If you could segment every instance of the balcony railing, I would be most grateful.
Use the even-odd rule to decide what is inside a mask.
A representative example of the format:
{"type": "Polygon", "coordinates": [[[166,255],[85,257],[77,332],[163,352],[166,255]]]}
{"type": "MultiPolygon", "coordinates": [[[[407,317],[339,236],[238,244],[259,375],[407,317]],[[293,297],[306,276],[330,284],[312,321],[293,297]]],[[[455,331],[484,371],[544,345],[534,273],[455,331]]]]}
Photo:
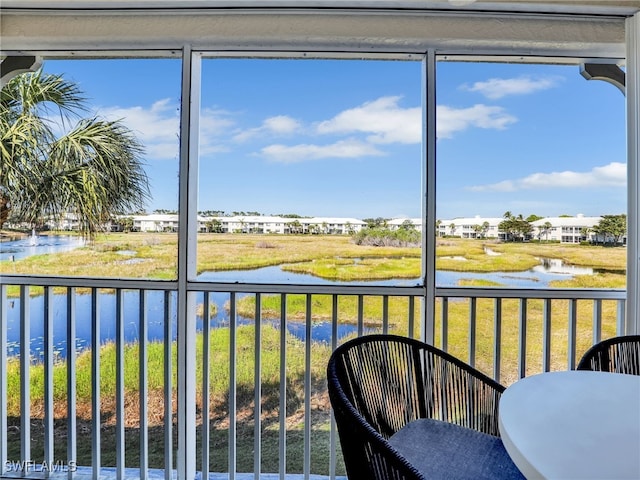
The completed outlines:
{"type": "MultiPolygon", "coordinates": [[[[261,472],[289,475],[339,477],[344,475],[335,427],[331,418],[324,377],[327,357],[338,344],[351,336],[387,332],[425,338],[507,384],[521,377],[543,371],[573,368],[578,357],[594,342],[622,331],[625,306],[624,290],[591,290],[475,288],[437,288],[434,319],[425,323],[424,289],[417,287],[364,287],[191,283],[188,311],[197,316],[196,381],[197,424],[196,435],[198,471],[225,472],[231,480],[248,471],[257,479],[261,472]]],[[[177,284],[172,282],[126,281],[69,278],[3,277],[0,298],[0,477],[45,477],[55,472],[79,478],[113,474],[114,478],[148,478],[152,471],[167,479],[175,477],[177,394],[177,284]]]]}

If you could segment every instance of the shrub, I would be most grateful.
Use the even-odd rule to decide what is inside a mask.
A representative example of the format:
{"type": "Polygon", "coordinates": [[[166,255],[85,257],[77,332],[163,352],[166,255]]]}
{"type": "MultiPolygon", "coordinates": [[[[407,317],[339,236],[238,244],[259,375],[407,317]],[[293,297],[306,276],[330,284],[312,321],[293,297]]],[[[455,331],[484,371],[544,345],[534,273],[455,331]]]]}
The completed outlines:
{"type": "Polygon", "coordinates": [[[357,233],[354,237],[354,241],[357,245],[372,246],[399,247],[416,247],[421,245],[421,233],[414,228],[401,228],[397,230],[391,230],[386,227],[374,227],[372,228],[366,228],[357,233]]]}

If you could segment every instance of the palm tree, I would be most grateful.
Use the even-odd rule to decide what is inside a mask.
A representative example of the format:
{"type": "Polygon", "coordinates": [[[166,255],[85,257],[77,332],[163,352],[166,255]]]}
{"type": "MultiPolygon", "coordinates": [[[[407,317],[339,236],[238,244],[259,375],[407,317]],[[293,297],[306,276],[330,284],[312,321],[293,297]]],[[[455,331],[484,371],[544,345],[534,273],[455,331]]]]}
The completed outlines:
{"type": "Polygon", "coordinates": [[[90,235],[99,230],[111,216],[141,209],[149,197],[148,179],[141,160],[143,148],[133,133],[119,121],[107,121],[96,117],[80,118],[80,114],[86,112],[86,100],[77,86],[58,75],[46,74],[40,70],[15,76],[0,92],[0,227],[9,218],[35,227],[49,218],[57,219],[66,214],[73,214],[78,218],[82,233],[90,235]]]}
{"type": "Polygon", "coordinates": [[[549,221],[546,221],[543,225],[542,227],[544,232],[546,236],[546,240],[548,241],[549,233],[551,230],[553,226],[549,221]]]}
{"type": "Polygon", "coordinates": [[[484,221],[481,227],[481,234],[482,238],[485,238],[487,233],[488,232],[490,228],[490,224],[488,221],[484,221]]]}

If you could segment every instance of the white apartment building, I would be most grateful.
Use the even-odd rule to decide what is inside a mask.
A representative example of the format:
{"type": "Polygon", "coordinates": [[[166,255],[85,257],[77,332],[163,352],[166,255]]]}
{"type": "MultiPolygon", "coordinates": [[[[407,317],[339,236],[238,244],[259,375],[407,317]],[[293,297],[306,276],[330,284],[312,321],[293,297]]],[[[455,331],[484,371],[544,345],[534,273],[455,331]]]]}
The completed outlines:
{"type": "Polygon", "coordinates": [[[134,231],[147,232],[177,232],[179,223],[177,214],[151,214],[147,215],[134,215],[130,217],[133,218],[133,227],[134,231]]]}
{"type": "Polygon", "coordinates": [[[67,213],[59,218],[50,218],[44,223],[48,228],[52,230],[65,231],[75,231],[80,229],[80,224],[78,220],[77,215],[71,213],[67,213]]]}
{"type": "MultiPolygon", "coordinates": [[[[213,231],[225,233],[263,233],[268,234],[273,233],[278,234],[299,233],[322,234],[351,234],[359,232],[367,224],[361,220],[353,218],[329,217],[294,218],[275,216],[222,216],[208,217],[198,216],[198,231],[202,233],[213,231]]],[[[133,230],[141,232],[178,232],[179,218],[177,214],[151,214],[143,215],[120,216],[129,217],[133,219],[133,230]]]]}
{"type": "Polygon", "coordinates": [[[579,214],[574,217],[548,217],[532,222],[534,229],[533,235],[536,239],[552,241],[558,241],[562,243],[579,243],[583,241],[594,241],[596,236],[592,228],[599,223],[602,217],[598,216],[586,216],[579,214]]]}
{"type": "Polygon", "coordinates": [[[388,227],[392,230],[396,230],[400,228],[406,221],[410,221],[414,228],[419,231],[422,231],[422,218],[396,218],[398,219],[393,219],[387,222],[388,227]]]}
{"type": "Polygon", "coordinates": [[[290,219],[277,216],[243,216],[221,217],[217,216],[215,217],[203,217],[199,222],[199,230],[202,232],[210,231],[209,225],[213,224],[217,224],[220,232],[227,233],[276,233],[281,234],[288,233],[286,224],[290,219]]]}
{"type": "Polygon", "coordinates": [[[219,222],[221,231],[227,233],[275,233],[282,234],[295,233],[328,234],[351,234],[356,233],[366,226],[365,222],[354,218],[328,217],[294,218],[275,216],[235,216],[231,217],[213,217],[203,218],[204,224],[200,222],[200,231],[206,231],[206,224],[213,222],[219,222]]]}
{"type": "MultiPolygon", "coordinates": [[[[275,216],[224,216],[208,217],[198,216],[198,231],[202,233],[214,231],[225,233],[244,233],[289,234],[293,233],[350,235],[357,233],[367,226],[366,222],[355,218],[328,217],[295,218],[275,216]]],[[[534,227],[532,238],[538,240],[555,241],[563,243],[579,243],[583,241],[604,241],[593,232],[593,228],[599,223],[602,217],[578,214],[574,217],[546,217],[530,223],[534,227]]],[[[437,234],[441,237],[480,238],[503,239],[504,235],[499,229],[499,224],[505,219],[501,217],[485,217],[475,216],[438,221],[437,234]]],[[[133,219],[133,230],[141,232],[177,232],[179,223],[178,214],[149,214],[147,215],[124,215],[133,219]]],[[[66,214],[56,221],[50,219],[46,224],[50,229],[71,231],[80,229],[76,216],[72,214],[66,214]]],[[[387,221],[388,229],[397,230],[408,220],[418,231],[422,231],[422,218],[397,218],[387,221]]],[[[107,230],[119,230],[116,223],[105,226],[107,230]]]]}
{"type": "Polygon", "coordinates": [[[304,232],[307,233],[334,234],[353,234],[358,232],[367,225],[365,221],[353,218],[329,217],[315,217],[311,218],[302,218],[297,220],[304,226],[304,232]]]}
{"type": "Polygon", "coordinates": [[[475,217],[456,218],[449,220],[440,220],[437,228],[438,236],[442,237],[447,236],[455,236],[463,238],[503,238],[504,235],[499,231],[498,226],[505,218],[499,217],[487,217],[473,216],[475,217]]]}

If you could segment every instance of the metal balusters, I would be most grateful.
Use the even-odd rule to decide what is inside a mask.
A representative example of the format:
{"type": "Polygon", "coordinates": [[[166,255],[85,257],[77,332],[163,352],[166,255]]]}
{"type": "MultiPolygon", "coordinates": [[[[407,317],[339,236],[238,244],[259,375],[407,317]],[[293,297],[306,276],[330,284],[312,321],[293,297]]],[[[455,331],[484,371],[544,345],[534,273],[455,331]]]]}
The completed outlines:
{"type": "Polygon", "coordinates": [[[261,379],[262,375],[261,354],[262,337],[261,306],[261,293],[255,293],[255,317],[254,364],[254,476],[255,480],[260,480],[261,464],[261,411],[262,389],[261,379]]]}
{"type": "Polygon", "coordinates": [[[364,297],[360,294],[358,297],[357,320],[357,333],[358,337],[362,336],[364,332],[364,297]]]}
{"type": "Polygon", "coordinates": [[[493,357],[493,376],[496,381],[500,382],[501,368],[501,356],[502,334],[502,299],[497,297],[494,301],[494,334],[493,357]]]}
{"type": "MultiPolygon", "coordinates": [[[[331,479],[335,479],[336,474],[337,454],[338,447],[336,426],[334,417],[332,412],[331,416],[330,427],[330,460],[329,471],[331,479]]],[[[332,297],[331,334],[331,350],[333,351],[337,348],[338,342],[338,295],[334,294],[332,297]]]]}
{"type": "Polygon", "coordinates": [[[171,291],[164,291],[164,323],[163,327],[164,339],[164,406],[164,443],[165,447],[164,456],[164,476],[165,480],[172,480],[173,458],[173,401],[173,366],[172,345],[173,337],[171,311],[171,291]]]}
{"type": "Polygon", "coordinates": [[[228,453],[229,457],[229,480],[235,480],[237,467],[236,463],[237,419],[237,371],[236,367],[237,361],[237,341],[236,292],[230,292],[229,333],[230,337],[229,366],[229,425],[228,441],[229,449],[228,453]]]}
{"type": "Polygon", "coordinates": [[[209,420],[210,416],[210,332],[211,328],[209,314],[210,303],[209,292],[204,292],[203,297],[203,316],[202,314],[203,328],[202,332],[203,340],[202,367],[202,377],[203,381],[202,390],[202,419],[201,440],[202,460],[201,469],[203,478],[207,478],[210,470],[209,458],[210,448],[210,424],[209,420]]]}
{"type": "Polygon", "coordinates": [[[626,303],[624,299],[620,299],[617,303],[617,310],[616,331],[617,335],[621,335],[625,334],[626,314],[626,303]]]}
{"type": "Polygon", "coordinates": [[[449,297],[443,297],[442,300],[441,325],[441,348],[444,352],[448,350],[448,325],[449,303],[449,297]]]}
{"type": "Polygon", "coordinates": [[[140,290],[139,293],[139,406],[140,454],[140,480],[147,480],[148,476],[148,322],[146,304],[146,290],[140,290]]]}
{"type": "MultiPolygon", "coordinates": [[[[77,460],[77,436],[76,407],[76,295],[74,286],[67,289],[67,334],[66,338],[67,354],[67,465],[75,465],[77,460]]],[[[74,469],[68,469],[68,479],[74,478],[74,469]]]]}
{"type": "Polygon", "coordinates": [[[550,299],[543,299],[543,328],[542,335],[543,345],[542,368],[543,372],[548,372],[550,370],[551,358],[551,328],[552,306],[550,299]]]}
{"type": "Polygon", "coordinates": [[[602,300],[596,298],[593,302],[593,330],[592,343],[594,344],[598,343],[601,339],[602,335],[602,300]]]}
{"type": "Polygon", "coordinates": [[[280,320],[280,386],[279,392],[280,396],[279,401],[279,474],[281,480],[285,480],[286,474],[286,434],[287,426],[286,422],[287,418],[287,347],[287,295],[283,293],[280,296],[281,307],[280,320]]]}
{"type": "Polygon", "coordinates": [[[415,320],[415,300],[413,296],[408,296],[408,338],[414,338],[415,320]]]}
{"type": "Polygon", "coordinates": [[[388,333],[389,321],[389,297],[388,295],[384,295],[382,299],[383,303],[382,314],[382,331],[383,335],[388,333]]]}
{"type": "Polygon", "coordinates": [[[124,348],[125,344],[124,327],[124,301],[123,297],[124,293],[122,289],[116,289],[116,310],[115,314],[116,328],[115,349],[116,347],[116,429],[115,435],[116,447],[116,474],[117,480],[123,480],[125,476],[125,394],[124,371],[124,348]]]}
{"type": "Polygon", "coordinates": [[[27,460],[31,459],[31,437],[30,381],[30,368],[31,364],[30,343],[30,323],[29,286],[22,285],[20,288],[20,400],[20,445],[21,459],[27,460]]]}
{"type": "MultiPolygon", "coordinates": [[[[605,331],[609,334],[614,322],[624,316],[625,303],[624,292],[612,291],[595,292],[591,291],[546,290],[526,291],[503,289],[475,289],[454,287],[439,290],[438,306],[443,309],[439,314],[443,320],[440,329],[443,349],[454,348],[457,352],[468,341],[469,363],[479,363],[480,358],[476,358],[486,336],[490,336],[493,328],[493,376],[498,380],[507,373],[501,366],[501,358],[504,354],[502,326],[506,313],[517,315],[518,335],[517,366],[519,376],[533,373],[527,367],[527,350],[542,353],[542,371],[558,367],[551,364],[551,360],[563,345],[554,343],[556,337],[552,334],[552,314],[557,314],[556,301],[564,308],[563,302],[569,302],[569,323],[567,329],[561,333],[567,337],[568,360],[575,359],[575,351],[578,335],[583,338],[587,318],[582,319],[578,325],[578,307],[582,309],[588,299],[591,303],[593,312],[592,323],[594,341],[605,331]],[[491,318],[484,319],[484,299],[494,299],[493,325],[489,324],[491,318]],[[448,339],[463,332],[466,338],[459,344],[453,345],[448,339]],[[538,323],[538,299],[541,299],[542,308],[541,312],[542,322],[538,323]],[[519,302],[518,306],[503,303],[503,298],[510,298],[509,302],[519,302]],[[534,336],[527,340],[533,333],[534,325],[536,330],[534,336]],[[537,299],[529,305],[528,299],[537,299]],[[534,337],[537,344],[531,344],[534,337]],[[460,302],[456,299],[469,299],[460,302]]],[[[381,309],[381,325],[375,321],[382,333],[392,332],[391,316],[397,314],[397,306],[402,305],[401,309],[407,308],[407,335],[412,336],[414,331],[418,326],[415,318],[416,298],[421,298],[418,291],[400,294],[381,288],[370,291],[343,292],[343,287],[325,289],[321,286],[287,288],[283,286],[277,288],[261,286],[244,286],[230,290],[229,312],[231,316],[229,331],[230,338],[229,365],[230,382],[229,393],[229,478],[235,478],[237,443],[236,433],[238,428],[236,392],[237,388],[238,336],[237,294],[243,290],[256,295],[256,326],[255,351],[256,367],[254,385],[256,392],[254,399],[254,417],[256,422],[254,430],[254,465],[256,473],[260,474],[262,457],[266,451],[262,451],[262,435],[270,432],[264,431],[265,425],[261,423],[262,407],[262,349],[266,332],[261,325],[262,315],[262,295],[274,292],[281,298],[280,313],[281,320],[279,338],[280,356],[279,387],[280,399],[278,465],[279,477],[283,480],[287,477],[287,451],[288,447],[287,426],[287,357],[292,353],[288,342],[287,323],[287,301],[292,293],[305,295],[305,323],[303,333],[305,340],[301,345],[304,350],[303,407],[304,422],[302,451],[303,459],[302,472],[307,479],[316,472],[311,470],[311,463],[315,438],[312,434],[313,430],[312,417],[312,385],[313,379],[311,369],[315,347],[313,342],[314,318],[318,312],[314,311],[313,295],[330,295],[331,301],[330,348],[334,348],[340,343],[339,334],[339,304],[341,295],[349,295],[357,307],[354,329],[360,336],[371,330],[367,323],[371,316],[364,303],[370,301],[381,309]],[[403,303],[403,298],[407,298],[407,304],[403,303]]],[[[75,360],[81,347],[75,340],[77,318],[84,306],[91,306],[91,352],[87,352],[91,357],[91,407],[93,411],[92,426],[93,432],[91,458],[94,476],[104,471],[99,455],[100,445],[104,441],[100,433],[100,405],[103,393],[100,389],[100,371],[104,369],[99,354],[101,347],[100,326],[106,319],[100,317],[101,303],[107,298],[105,289],[114,287],[106,281],[88,284],[91,294],[91,302],[85,302],[88,296],[78,297],[74,286],[67,287],[66,296],[66,317],[61,320],[66,321],[68,353],[68,359],[66,363],[68,396],[67,403],[68,455],[67,462],[75,462],[77,436],[75,420],[77,377],[75,369],[75,360]],[[78,310],[76,315],[76,302],[78,310]]],[[[116,476],[121,479],[129,476],[125,469],[125,422],[124,401],[125,395],[124,372],[125,331],[124,304],[129,302],[129,295],[140,296],[139,318],[134,319],[139,328],[140,351],[138,359],[140,363],[140,413],[141,458],[140,462],[141,476],[145,477],[149,459],[148,440],[150,433],[148,414],[145,400],[148,390],[149,346],[148,334],[149,324],[149,311],[151,297],[147,298],[151,291],[138,283],[127,289],[115,287],[116,351],[116,476]]],[[[54,318],[58,318],[58,313],[55,309],[53,288],[62,286],[58,281],[49,286],[45,280],[44,301],[44,355],[43,359],[44,383],[44,460],[51,464],[55,461],[53,422],[53,413],[55,405],[53,398],[53,370],[56,366],[53,339],[54,318]]],[[[172,479],[173,431],[173,380],[173,328],[171,308],[172,295],[176,295],[172,289],[168,290],[154,286],[156,290],[164,292],[164,373],[165,425],[164,438],[165,449],[164,456],[165,480],[172,479]]],[[[202,402],[203,406],[202,449],[205,456],[195,469],[206,473],[213,469],[211,457],[204,458],[212,448],[211,437],[212,430],[206,421],[212,413],[208,410],[211,400],[210,386],[212,382],[213,352],[210,347],[212,334],[211,327],[207,319],[213,297],[212,293],[221,287],[216,285],[203,290],[196,288],[189,291],[195,294],[206,290],[203,308],[204,316],[202,335],[204,347],[202,360],[204,369],[202,402]]],[[[0,337],[4,345],[0,353],[2,379],[0,379],[0,400],[4,395],[5,401],[0,403],[0,453],[6,457],[8,448],[13,446],[7,444],[7,387],[6,382],[7,362],[12,363],[6,348],[8,329],[7,317],[8,307],[6,285],[0,285],[2,294],[0,305],[0,337]]],[[[26,310],[33,312],[40,303],[29,299],[29,282],[23,282],[20,287],[20,299],[15,300],[16,307],[21,309],[19,313],[22,325],[20,335],[20,348],[24,352],[29,350],[28,344],[31,340],[23,321],[27,317],[26,310]]],[[[328,431],[330,450],[328,460],[329,475],[335,479],[339,457],[337,432],[333,420],[328,431]]],[[[15,446],[16,450],[28,444],[31,451],[35,444],[27,431],[27,436],[21,435],[20,444],[15,446]]],[[[15,364],[23,370],[31,370],[31,355],[20,360],[23,365],[15,364]],[[29,369],[25,363],[28,357],[29,369]]],[[[22,398],[27,399],[33,393],[23,394],[29,388],[27,383],[20,385],[22,398]]],[[[23,404],[27,401],[20,398],[22,407],[30,408],[23,404]]],[[[558,328],[554,327],[553,333],[557,333],[558,328]]],[[[127,306],[127,317],[130,312],[127,306]]],[[[139,306],[134,304],[134,310],[139,306]]],[[[7,468],[4,464],[1,468],[7,468]]]]}
{"type": "Polygon", "coordinates": [[[469,353],[468,364],[475,368],[476,338],[477,307],[477,298],[475,297],[470,298],[469,311],[469,353]]]}
{"type": "Polygon", "coordinates": [[[91,389],[92,417],[91,421],[92,429],[92,466],[93,478],[99,478],[101,466],[101,438],[100,434],[101,426],[101,403],[100,380],[100,352],[101,348],[100,331],[99,296],[98,288],[91,288],[91,295],[91,389]]]}
{"type": "MultiPolygon", "coordinates": [[[[44,290],[44,297],[43,302],[44,310],[43,314],[44,328],[44,400],[44,460],[48,465],[52,465],[55,457],[54,440],[54,377],[53,373],[54,363],[53,326],[54,311],[53,310],[53,287],[48,286],[44,290]]],[[[51,473],[48,469],[44,474],[47,478],[51,473]]]]}
{"type": "Polygon", "coordinates": [[[569,299],[568,322],[568,335],[567,339],[568,345],[568,349],[567,353],[568,357],[568,369],[572,371],[575,367],[576,347],[577,314],[577,299],[569,299]]]}
{"type": "Polygon", "coordinates": [[[311,435],[311,353],[312,323],[312,294],[306,294],[306,322],[305,327],[306,331],[305,338],[305,363],[304,386],[304,438],[303,453],[304,457],[303,466],[303,472],[305,480],[308,480],[310,475],[311,445],[310,439],[311,435]]]}
{"type": "Polygon", "coordinates": [[[526,375],[526,351],[527,329],[527,300],[524,298],[520,298],[519,303],[519,319],[518,364],[518,372],[519,378],[524,378],[526,375]]]}

